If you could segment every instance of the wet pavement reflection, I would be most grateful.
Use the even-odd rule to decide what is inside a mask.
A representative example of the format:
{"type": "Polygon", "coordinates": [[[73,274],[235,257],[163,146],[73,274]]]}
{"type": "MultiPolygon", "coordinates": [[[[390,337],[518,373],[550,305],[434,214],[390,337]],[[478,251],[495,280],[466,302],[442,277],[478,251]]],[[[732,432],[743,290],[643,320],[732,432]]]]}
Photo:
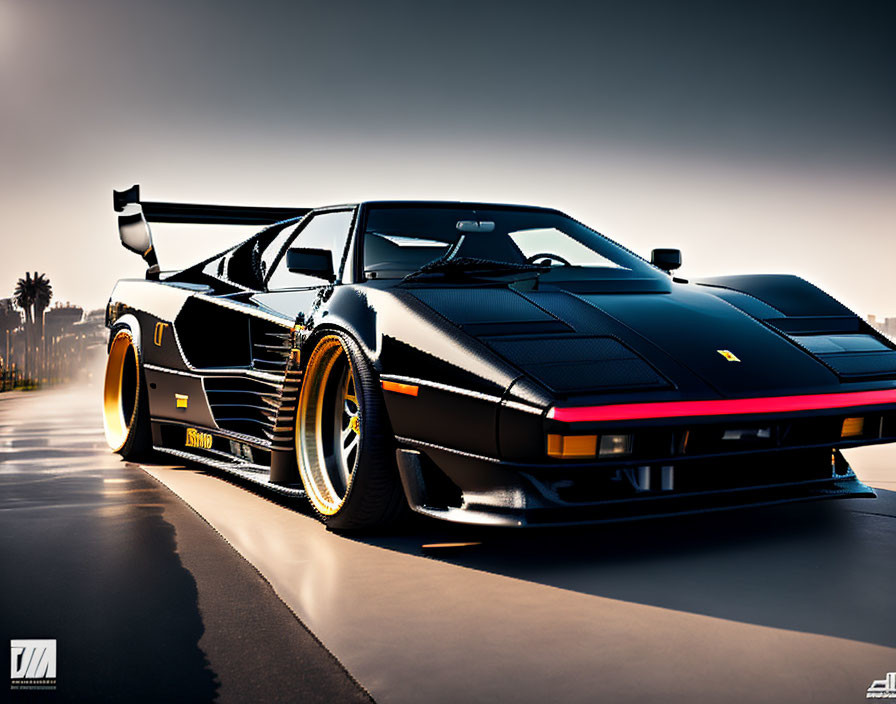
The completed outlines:
{"type": "Polygon", "coordinates": [[[198,643],[204,630],[197,603],[196,583],[177,555],[174,527],[163,518],[164,501],[157,483],[107,452],[101,430],[97,431],[98,414],[72,412],[85,408],[84,396],[95,390],[78,387],[50,392],[6,392],[0,399],[0,533],[0,593],[4,596],[0,613],[0,638],[53,638],[57,640],[57,692],[14,692],[30,701],[88,699],[96,701],[210,701],[217,691],[218,681],[198,643]]]}
{"type": "Polygon", "coordinates": [[[15,700],[32,701],[186,702],[230,701],[370,703],[370,697],[299,621],[252,566],[246,562],[196,513],[140,468],[109,452],[103,436],[98,388],[74,387],[35,392],[0,393],[0,639],[49,638],[57,640],[57,690],[11,692],[15,700]]]}

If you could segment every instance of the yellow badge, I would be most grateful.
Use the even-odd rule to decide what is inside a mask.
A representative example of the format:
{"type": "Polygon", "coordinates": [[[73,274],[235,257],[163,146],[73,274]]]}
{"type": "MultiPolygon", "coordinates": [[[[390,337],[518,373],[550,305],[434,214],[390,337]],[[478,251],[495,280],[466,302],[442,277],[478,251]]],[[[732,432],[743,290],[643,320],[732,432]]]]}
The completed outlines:
{"type": "Polygon", "coordinates": [[[728,361],[731,362],[740,362],[741,360],[729,350],[720,349],[716,351],[728,361]]]}
{"type": "Polygon", "coordinates": [[[192,447],[204,449],[211,449],[213,439],[211,434],[198,431],[194,428],[186,428],[186,447],[192,447]]]}
{"type": "Polygon", "coordinates": [[[176,408],[184,408],[184,409],[188,408],[188,395],[184,394],[179,394],[175,393],[176,408]]]}

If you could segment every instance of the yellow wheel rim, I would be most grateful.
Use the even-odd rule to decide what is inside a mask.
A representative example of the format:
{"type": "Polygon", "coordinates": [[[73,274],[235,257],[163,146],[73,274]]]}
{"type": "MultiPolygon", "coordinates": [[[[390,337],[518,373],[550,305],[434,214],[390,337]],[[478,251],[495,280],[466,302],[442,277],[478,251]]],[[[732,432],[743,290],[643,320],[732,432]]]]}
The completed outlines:
{"type": "Polygon", "coordinates": [[[113,451],[119,451],[126,443],[137,412],[137,400],[139,392],[139,369],[137,355],[131,335],[128,331],[121,330],[114,337],[110,347],[104,378],[103,408],[104,428],[107,442],[113,451]]]}
{"type": "Polygon", "coordinates": [[[300,395],[295,426],[297,459],[301,478],[309,499],[320,514],[333,515],[343,506],[353,481],[359,457],[362,422],[355,382],[355,375],[348,355],[338,336],[327,336],[320,341],[309,359],[300,395]]]}

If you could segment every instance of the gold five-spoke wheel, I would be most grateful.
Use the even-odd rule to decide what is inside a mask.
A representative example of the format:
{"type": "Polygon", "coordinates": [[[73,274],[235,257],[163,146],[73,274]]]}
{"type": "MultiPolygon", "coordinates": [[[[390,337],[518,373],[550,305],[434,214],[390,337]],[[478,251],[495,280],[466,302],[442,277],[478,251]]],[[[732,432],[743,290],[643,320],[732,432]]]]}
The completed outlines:
{"type": "Polygon", "coordinates": [[[361,410],[356,389],[352,364],[338,336],[327,336],[320,341],[309,360],[299,401],[296,435],[300,475],[312,505],[323,515],[332,515],[341,508],[347,497],[352,484],[359,457],[362,426],[361,410]]]}
{"type": "Polygon", "coordinates": [[[320,518],[331,528],[339,530],[360,530],[380,527],[400,520],[407,508],[394,459],[394,439],[379,386],[367,356],[349,335],[335,331],[321,337],[314,343],[304,371],[295,424],[296,457],[302,482],[308,499],[320,518]]]}
{"type": "Polygon", "coordinates": [[[354,384],[354,376],[347,364],[341,384],[343,403],[336,413],[340,416],[334,424],[334,428],[339,427],[339,469],[344,484],[348,486],[352,472],[355,466],[360,443],[360,410],[354,384]]]}

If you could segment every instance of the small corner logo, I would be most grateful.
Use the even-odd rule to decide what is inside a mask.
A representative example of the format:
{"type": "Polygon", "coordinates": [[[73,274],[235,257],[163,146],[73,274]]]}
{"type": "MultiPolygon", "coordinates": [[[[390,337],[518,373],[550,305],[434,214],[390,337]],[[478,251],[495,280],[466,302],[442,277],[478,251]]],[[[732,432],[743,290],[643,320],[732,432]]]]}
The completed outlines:
{"type": "Polygon", "coordinates": [[[723,349],[720,349],[716,351],[725,359],[730,362],[740,362],[741,360],[735,355],[731,351],[723,349]]]}
{"type": "Polygon", "coordinates": [[[872,681],[866,692],[866,699],[896,699],[896,672],[888,672],[884,679],[872,681]]]}
{"type": "Polygon", "coordinates": [[[11,668],[10,673],[12,690],[56,690],[56,639],[44,639],[40,640],[30,639],[17,639],[10,641],[11,647],[11,668]]]}

